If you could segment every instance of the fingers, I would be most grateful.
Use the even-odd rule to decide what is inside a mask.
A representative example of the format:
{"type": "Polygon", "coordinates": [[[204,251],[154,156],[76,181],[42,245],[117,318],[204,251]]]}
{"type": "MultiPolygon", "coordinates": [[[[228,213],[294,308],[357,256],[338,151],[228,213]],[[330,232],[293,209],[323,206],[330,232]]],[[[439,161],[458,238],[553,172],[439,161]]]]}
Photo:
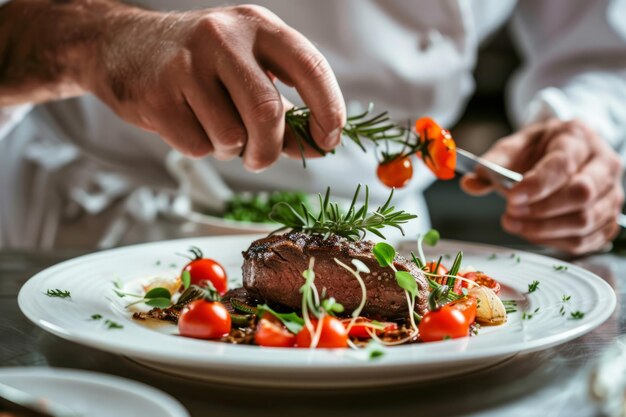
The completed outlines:
{"type": "MultiPolygon", "coordinates": [[[[295,134],[290,128],[286,128],[285,131],[283,147],[283,154],[293,159],[302,159],[303,153],[305,158],[316,158],[322,156],[318,151],[309,145],[305,141],[300,138],[296,138],[295,134]]],[[[282,99],[284,109],[290,109],[295,106],[283,96],[282,99]]]]}
{"type": "Polygon", "coordinates": [[[346,111],[344,101],[335,76],[323,55],[302,35],[291,28],[286,26],[277,36],[276,32],[262,32],[259,40],[258,59],[272,71],[276,76],[287,84],[295,86],[298,92],[311,111],[311,132],[317,144],[325,150],[330,150],[336,147],[340,142],[342,129],[346,120],[346,111]]]}
{"type": "Polygon", "coordinates": [[[587,139],[579,136],[580,132],[576,131],[564,130],[547,139],[548,143],[546,147],[544,156],[528,171],[524,175],[524,179],[508,193],[508,201],[514,205],[532,204],[547,197],[563,187],[580,168],[592,155],[592,149],[587,139]]]}
{"type": "Polygon", "coordinates": [[[283,137],[285,129],[284,112],[281,98],[276,88],[267,75],[254,60],[241,57],[234,57],[233,59],[224,62],[219,71],[219,76],[230,94],[231,98],[243,120],[247,133],[247,141],[243,156],[243,164],[250,171],[257,172],[270,166],[278,159],[283,147],[283,137]]]}
{"type": "Polygon", "coordinates": [[[186,101],[156,112],[156,116],[150,119],[150,124],[159,135],[171,146],[187,156],[196,158],[205,156],[213,151],[213,147],[202,126],[186,101]]]}
{"type": "Polygon", "coordinates": [[[612,220],[604,225],[598,230],[586,236],[549,240],[541,242],[544,245],[556,248],[571,254],[578,255],[596,251],[602,248],[616,237],[620,228],[615,221],[612,220]]]}
{"type": "Polygon", "coordinates": [[[610,158],[594,158],[572,177],[566,185],[546,198],[533,204],[524,204],[520,205],[508,204],[507,213],[514,217],[545,219],[578,211],[583,209],[591,204],[615,185],[615,180],[620,174],[620,163],[610,158]]]}
{"type": "Polygon", "coordinates": [[[611,219],[615,220],[618,206],[618,195],[611,190],[594,202],[592,207],[571,213],[546,219],[523,218],[513,217],[506,213],[502,219],[503,228],[509,232],[519,234],[530,241],[537,242],[561,238],[585,236],[598,229],[598,227],[606,223],[611,219]]]}
{"type": "Polygon", "coordinates": [[[247,134],[246,129],[235,107],[227,93],[216,79],[205,82],[192,82],[189,87],[184,89],[185,96],[211,142],[214,148],[214,158],[221,160],[228,160],[239,156],[242,152],[247,141],[247,134]]]}
{"type": "Polygon", "coordinates": [[[460,185],[463,190],[467,193],[474,196],[482,196],[488,194],[494,190],[492,183],[479,177],[476,173],[470,173],[465,175],[461,178],[460,185]]]}

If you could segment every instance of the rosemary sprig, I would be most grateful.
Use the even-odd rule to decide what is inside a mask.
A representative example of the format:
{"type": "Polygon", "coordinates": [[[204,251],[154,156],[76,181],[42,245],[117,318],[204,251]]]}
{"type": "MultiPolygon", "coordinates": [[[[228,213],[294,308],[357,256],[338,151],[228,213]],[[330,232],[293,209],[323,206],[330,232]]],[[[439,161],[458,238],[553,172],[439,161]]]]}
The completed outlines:
{"type": "MultiPolygon", "coordinates": [[[[396,142],[412,149],[420,145],[413,139],[416,135],[410,129],[398,125],[391,120],[387,111],[371,116],[374,105],[370,104],[367,111],[347,118],[346,123],[342,130],[343,135],[348,138],[365,151],[364,141],[368,141],[377,145],[382,141],[396,142]]],[[[326,155],[325,151],[318,146],[310,132],[310,110],[306,107],[294,107],[286,112],[285,121],[294,133],[301,155],[304,167],[306,167],[306,161],[304,151],[304,142],[313,148],[321,155],[326,155]]]]}
{"type": "Polygon", "coordinates": [[[308,234],[322,235],[326,238],[333,234],[355,241],[364,238],[366,233],[370,232],[384,239],[386,237],[379,231],[386,227],[394,227],[404,234],[401,225],[418,216],[396,209],[391,204],[394,192],[392,190],[387,201],[373,212],[368,212],[369,196],[369,188],[365,186],[365,197],[363,205],[357,208],[357,203],[362,185],[358,185],[349,208],[346,212],[341,210],[338,203],[330,201],[330,187],[327,188],[325,196],[319,195],[320,208],[319,213],[313,214],[310,209],[303,204],[297,207],[285,202],[281,202],[275,205],[269,215],[270,219],[285,226],[275,231],[290,230],[298,231],[308,234]]]}

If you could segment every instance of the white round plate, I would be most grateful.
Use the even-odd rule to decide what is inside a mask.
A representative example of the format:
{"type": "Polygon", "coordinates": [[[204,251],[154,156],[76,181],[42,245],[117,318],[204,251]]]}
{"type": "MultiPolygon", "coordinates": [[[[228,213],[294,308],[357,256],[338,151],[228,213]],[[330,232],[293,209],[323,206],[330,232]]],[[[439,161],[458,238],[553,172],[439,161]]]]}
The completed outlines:
{"type": "MultiPolygon", "coordinates": [[[[177,240],[145,244],[104,251],[64,262],[39,273],[28,281],[21,290],[18,299],[20,308],[29,319],[44,329],[68,340],[128,356],[138,362],[170,372],[236,384],[296,387],[348,387],[382,385],[437,378],[466,372],[498,363],[519,353],[539,350],[571,340],[592,330],[611,316],[616,304],[616,297],[611,287],[599,277],[583,269],[548,257],[501,248],[457,242],[442,241],[432,251],[432,257],[441,254],[453,255],[460,249],[465,253],[463,266],[471,265],[489,274],[503,284],[501,299],[517,299],[518,309],[503,326],[483,327],[477,337],[386,348],[383,357],[368,361],[363,353],[344,349],[285,349],[235,345],[178,337],[174,325],[148,327],[132,319],[125,306],[130,300],[115,296],[112,281],[119,280],[130,287],[146,277],[176,275],[186,260],[177,255],[192,245],[200,247],[206,255],[219,261],[225,266],[234,286],[240,283],[242,253],[257,236],[227,236],[177,240]],[[71,299],[51,298],[44,294],[49,289],[69,290],[71,299]],[[105,319],[124,325],[122,329],[108,329],[105,319]],[[540,281],[538,289],[528,295],[528,285],[535,280],[540,281]],[[584,312],[581,319],[571,319],[571,312],[584,312]],[[102,316],[101,320],[89,320],[94,313],[102,316]],[[533,316],[523,320],[522,312],[533,316]],[[563,296],[570,296],[564,306],[563,296]]],[[[406,241],[396,244],[402,254],[413,250],[416,243],[406,241]]]]}
{"type": "Polygon", "coordinates": [[[6,368],[0,369],[0,382],[39,398],[48,399],[53,402],[66,407],[78,415],[94,417],[134,417],[143,415],[153,417],[189,417],[187,411],[172,397],[162,392],[144,384],[118,377],[90,372],[52,368],[32,367],[34,368],[6,368]]]}

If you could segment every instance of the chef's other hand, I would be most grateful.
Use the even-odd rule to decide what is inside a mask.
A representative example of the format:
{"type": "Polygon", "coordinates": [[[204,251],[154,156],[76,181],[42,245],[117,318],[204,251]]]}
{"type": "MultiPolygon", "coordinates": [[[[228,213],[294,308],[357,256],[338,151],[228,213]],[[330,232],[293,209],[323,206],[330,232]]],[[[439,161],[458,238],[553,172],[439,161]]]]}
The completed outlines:
{"type": "MultiPolygon", "coordinates": [[[[507,208],[501,219],[503,228],[534,243],[553,247],[572,254],[581,254],[599,249],[615,237],[619,229],[616,221],[624,202],[624,194],[621,183],[623,167],[619,157],[602,139],[583,123],[577,120],[565,122],[554,119],[532,125],[498,141],[483,157],[487,159],[524,174],[524,180],[509,190],[497,189],[507,198],[507,208]]],[[[462,180],[462,188],[470,194],[481,195],[491,191],[495,188],[479,173],[466,175],[462,180]]]]}
{"type": "Polygon", "coordinates": [[[330,150],[339,144],[341,128],[345,121],[345,105],[335,77],[326,59],[306,38],[265,8],[250,5],[200,10],[184,13],[163,13],[143,10],[120,4],[110,13],[110,20],[102,37],[87,81],[87,87],[124,119],[147,130],[156,132],[170,145],[189,156],[200,157],[211,153],[222,161],[242,156],[244,166],[251,171],[258,171],[268,167],[277,160],[282,152],[298,158],[299,154],[293,135],[285,125],[286,102],[274,85],[275,77],[296,89],[311,111],[311,133],[321,149],[330,150]]]}

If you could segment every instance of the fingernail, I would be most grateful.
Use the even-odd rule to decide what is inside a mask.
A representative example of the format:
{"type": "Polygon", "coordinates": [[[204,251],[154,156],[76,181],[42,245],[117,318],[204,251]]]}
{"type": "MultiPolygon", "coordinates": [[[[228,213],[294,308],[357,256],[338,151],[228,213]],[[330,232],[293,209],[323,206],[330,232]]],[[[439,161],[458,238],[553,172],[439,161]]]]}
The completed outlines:
{"type": "Polygon", "coordinates": [[[520,206],[526,204],[528,200],[528,196],[529,195],[524,192],[518,192],[520,193],[515,193],[510,196],[510,201],[512,205],[520,206]]]}
{"type": "Polygon", "coordinates": [[[522,222],[518,221],[519,220],[508,219],[505,223],[506,229],[511,232],[516,233],[521,231],[522,227],[522,222]]]}
{"type": "Polygon", "coordinates": [[[336,128],[325,137],[323,141],[323,145],[329,148],[335,147],[335,146],[339,144],[339,137],[341,133],[342,129],[343,128],[336,128]]]}

